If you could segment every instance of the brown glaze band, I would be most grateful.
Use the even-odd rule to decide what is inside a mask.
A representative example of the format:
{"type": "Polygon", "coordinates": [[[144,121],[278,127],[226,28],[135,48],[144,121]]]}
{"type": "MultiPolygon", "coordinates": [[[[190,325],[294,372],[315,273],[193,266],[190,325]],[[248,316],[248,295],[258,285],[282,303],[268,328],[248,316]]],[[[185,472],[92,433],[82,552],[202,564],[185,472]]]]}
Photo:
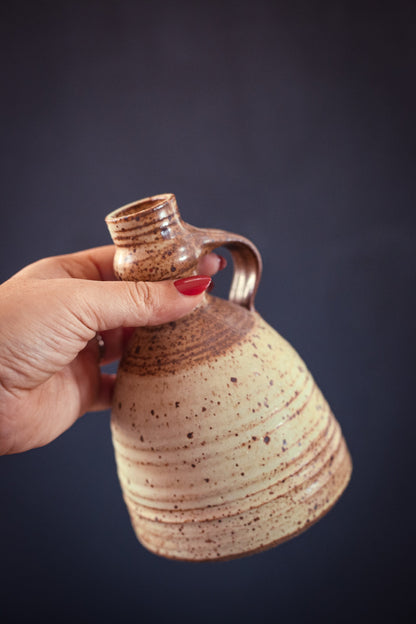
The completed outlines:
{"type": "Polygon", "coordinates": [[[205,304],[196,309],[193,314],[179,320],[161,326],[137,328],[131,340],[129,347],[120,364],[120,370],[142,376],[178,373],[181,370],[192,368],[197,363],[206,361],[207,356],[219,356],[227,351],[232,345],[241,341],[241,336],[248,332],[253,325],[255,320],[253,316],[237,305],[230,305],[222,300],[208,295],[205,304]],[[226,313],[226,325],[218,323],[218,318],[226,313]]]}

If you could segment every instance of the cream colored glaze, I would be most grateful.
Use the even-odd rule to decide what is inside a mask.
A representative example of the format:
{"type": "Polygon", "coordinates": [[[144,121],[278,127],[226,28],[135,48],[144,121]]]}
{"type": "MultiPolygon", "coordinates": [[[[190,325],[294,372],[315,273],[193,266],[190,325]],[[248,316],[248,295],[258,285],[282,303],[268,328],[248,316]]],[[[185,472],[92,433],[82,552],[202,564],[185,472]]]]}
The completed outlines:
{"type": "MultiPolygon", "coordinates": [[[[253,328],[223,352],[187,367],[183,361],[177,372],[149,376],[133,374],[124,369],[117,382],[112,421],[113,438],[120,481],[133,526],[140,541],[153,552],[170,558],[192,560],[226,559],[265,549],[306,529],[333,505],[347,484],[351,471],[351,462],[338,424],[304,363],[291,346],[256,314],[243,311],[255,317],[253,328]]],[[[218,319],[218,323],[228,325],[224,319],[218,319]]]]}

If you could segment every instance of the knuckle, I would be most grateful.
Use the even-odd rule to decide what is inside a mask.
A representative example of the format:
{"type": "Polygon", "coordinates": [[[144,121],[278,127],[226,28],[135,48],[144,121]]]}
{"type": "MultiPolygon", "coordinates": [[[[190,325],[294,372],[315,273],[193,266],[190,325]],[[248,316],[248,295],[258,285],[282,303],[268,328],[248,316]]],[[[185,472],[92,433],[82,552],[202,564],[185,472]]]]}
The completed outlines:
{"type": "Polygon", "coordinates": [[[49,268],[52,266],[53,262],[53,258],[51,257],[47,257],[36,260],[28,266],[28,267],[44,269],[45,268],[49,268]]]}
{"type": "Polygon", "coordinates": [[[156,290],[151,288],[149,284],[145,282],[133,282],[131,288],[131,293],[134,304],[140,311],[143,318],[144,323],[148,322],[153,314],[158,311],[159,304],[156,290]]]}
{"type": "Polygon", "coordinates": [[[46,257],[35,261],[25,267],[21,272],[31,276],[32,274],[36,276],[39,275],[43,276],[44,275],[48,276],[53,270],[55,262],[53,257],[46,257]]]}

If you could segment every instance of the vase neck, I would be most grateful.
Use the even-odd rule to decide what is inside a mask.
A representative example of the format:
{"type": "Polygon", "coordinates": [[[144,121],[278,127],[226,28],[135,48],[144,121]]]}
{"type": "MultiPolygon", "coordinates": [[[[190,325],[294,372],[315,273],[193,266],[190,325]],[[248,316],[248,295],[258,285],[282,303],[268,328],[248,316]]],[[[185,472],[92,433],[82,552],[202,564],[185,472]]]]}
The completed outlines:
{"type": "Polygon", "coordinates": [[[175,196],[171,194],[164,194],[150,197],[124,206],[110,213],[106,218],[106,222],[117,249],[114,260],[114,270],[117,277],[124,280],[145,281],[158,281],[189,276],[197,272],[197,261],[200,254],[200,237],[196,234],[197,229],[183,222],[180,215],[175,196]]]}

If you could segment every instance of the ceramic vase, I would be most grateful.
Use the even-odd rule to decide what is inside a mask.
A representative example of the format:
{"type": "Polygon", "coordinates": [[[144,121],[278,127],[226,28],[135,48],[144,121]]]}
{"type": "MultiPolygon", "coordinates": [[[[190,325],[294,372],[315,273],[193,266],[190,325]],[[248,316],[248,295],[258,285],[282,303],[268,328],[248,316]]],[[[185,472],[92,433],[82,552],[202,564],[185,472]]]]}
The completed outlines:
{"type": "Polygon", "coordinates": [[[162,326],[137,328],[119,365],[112,412],[111,429],[120,484],[133,527],[140,542],[150,551],[168,558],[192,561],[225,560],[262,551],[301,533],[328,512],[344,491],[351,475],[351,460],[339,425],[304,362],[290,344],[262,319],[254,308],[254,298],[261,274],[261,257],[255,246],[244,237],[219,230],[194,228],[182,221],[174,195],[165,194],[136,201],[109,214],[106,221],[116,247],[114,270],[119,279],[149,281],[182,278],[196,273],[199,259],[220,245],[229,248],[233,259],[234,274],[228,301],[208,295],[190,315],[162,326]]]}

